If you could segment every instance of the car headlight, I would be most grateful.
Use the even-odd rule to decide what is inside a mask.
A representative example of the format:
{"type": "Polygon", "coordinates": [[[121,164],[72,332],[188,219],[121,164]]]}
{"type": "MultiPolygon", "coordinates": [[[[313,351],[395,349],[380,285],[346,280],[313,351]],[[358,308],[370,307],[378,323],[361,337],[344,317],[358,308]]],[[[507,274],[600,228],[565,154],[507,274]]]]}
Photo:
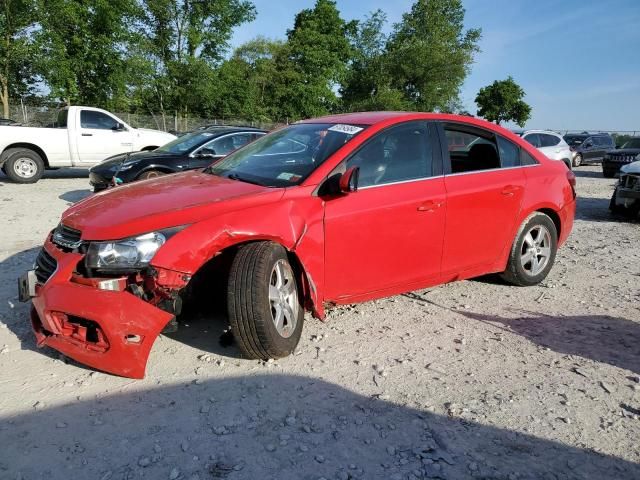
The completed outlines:
{"type": "Polygon", "coordinates": [[[121,273],[134,272],[146,267],[163,244],[174,234],[184,227],[177,228],[143,234],[138,236],[119,240],[100,242],[90,242],[88,246],[85,261],[86,269],[98,270],[104,272],[121,273]]]}

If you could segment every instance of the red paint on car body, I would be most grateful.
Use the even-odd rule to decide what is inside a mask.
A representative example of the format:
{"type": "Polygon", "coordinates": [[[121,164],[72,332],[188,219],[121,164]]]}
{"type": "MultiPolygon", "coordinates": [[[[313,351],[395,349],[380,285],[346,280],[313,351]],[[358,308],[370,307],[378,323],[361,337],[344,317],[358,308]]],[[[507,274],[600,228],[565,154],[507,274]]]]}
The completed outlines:
{"type": "MultiPolygon", "coordinates": [[[[300,185],[284,188],[269,188],[193,171],[130,184],[94,195],[72,206],[63,215],[62,224],[80,231],[84,242],[120,239],[176,226],[185,226],[160,248],[150,264],[157,274],[149,288],[157,290],[157,299],[149,302],[126,291],[106,291],[72,280],[84,255],[64,252],[48,239],[44,247],[57,262],[57,269],[33,299],[33,323],[39,345],[48,345],[81,362],[106,372],[141,379],[152,344],[173,315],[158,307],[157,302],[181,289],[204,264],[228,247],[251,241],[268,240],[282,244],[298,262],[307,305],[316,317],[323,318],[325,305],[357,302],[504,270],[515,234],[526,217],[535,210],[547,211],[559,221],[559,245],[565,242],[572,228],[575,211],[574,191],[563,163],[550,161],[521,138],[493,124],[473,118],[452,115],[394,112],[378,112],[337,115],[302,122],[369,126],[317,167],[300,185]],[[415,181],[394,183],[327,198],[318,195],[318,188],[345,158],[386,128],[409,121],[451,122],[487,130],[510,141],[536,160],[538,165],[482,171],[458,175],[443,174],[415,181]],[[76,340],[87,324],[56,321],[58,313],[91,321],[88,328],[98,329],[99,349],[76,340]]],[[[449,145],[444,145],[440,151],[449,152],[449,145]]]]}

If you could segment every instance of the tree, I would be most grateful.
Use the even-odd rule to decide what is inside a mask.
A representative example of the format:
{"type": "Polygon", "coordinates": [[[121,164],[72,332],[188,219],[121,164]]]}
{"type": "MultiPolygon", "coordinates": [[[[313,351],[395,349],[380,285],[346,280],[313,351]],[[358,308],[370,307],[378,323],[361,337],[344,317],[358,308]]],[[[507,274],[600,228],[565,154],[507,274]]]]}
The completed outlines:
{"type": "Polygon", "coordinates": [[[215,76],[214,68],[219,64],[228,48],[228,42],[235,27],[254,18],[255,8],[251,2],[243,0],[139,0],[142,12],[139,30],[142,36],[141,44],[148,63],[154,71],[154,83],[146,88],[155,97],[154,106],[163,112],[167,109],[176,111],[183,115],[195,110],[201,112],[213,104],[213,80],[215,76]]]}
{"type": "Polygon", "coordinates": [[[35,6],[33,0],[1,0],[0,5],[0,98],[2,105],[4,117],[9,117],[9,98],[31,93],[34,79],[33,62],[29,61],[35,56],[29,36],[29,30],[35,23],[35,6]]]}
{"type": "Polygon", "coordinates": [[[401,22],[395,25],[387,46],[387,67],[392,80],[391,87],[398,89],[413,109],[427,111],[442,110],[447,108],[458,98],[460,89],[473,61],[473,55],[479,50],[477,44],[481,35],[480,29],[464,30],[464,10],[461,0],[417,0],[410,12],[404,14],[401,22]]]}
{"type": "Polygon", "coordinates": [[[509,76],[506,80],[498,81],[494,81],[491,85],[481,88],[475,100],[479,108],[477,112],[478,115],[488,120],[499,124],[504,121],[513,121],[522,127],[530,117],[531,107],[522,100],[526,92],[509,76]]]}
{"type": "Polygon", "coordinates": [[[126,107],[128,74],[126,53],[131,39],[131,26],[137,10],[135,4],[127,0],[81,0],[72,2],[65,0],[40,0],[39,16],[41,28],[34,34],[41,49],[40,66],[43,77],[50,88],[52,96],[63,99],[66,104],[79,103],[114,108],[126,107]]]}
{"type": "Polygon", "coordinates": [[[344,78],[351,53],[351,47],[347,35],[355,29],[355,23],[347,23],[341,17],[334,0],[317,0],[313,9],[304,9],[296,15],[293,29],[288,31],[286,45],[276,59],[277,68],[283,74],[276,89],[276,99],[279,103],[281,116],[295,118],[319,116],[338,109],[338,99],[335,92],[344,78]]]}
{"type": "Polygon", "coordinates": [[[352,50],[352,57],[343,87],[341,89],[341,96],[344,110],[349,111],[382,110],[403,110],[409,107],[401,92],[391,87],[391,79],[387,62],[386,49],[387,37],[384,33],[384,27],[386,23],[386,14],[380,10],[373,12],[363,21],[359,22],[351,38],[352,50]]]}

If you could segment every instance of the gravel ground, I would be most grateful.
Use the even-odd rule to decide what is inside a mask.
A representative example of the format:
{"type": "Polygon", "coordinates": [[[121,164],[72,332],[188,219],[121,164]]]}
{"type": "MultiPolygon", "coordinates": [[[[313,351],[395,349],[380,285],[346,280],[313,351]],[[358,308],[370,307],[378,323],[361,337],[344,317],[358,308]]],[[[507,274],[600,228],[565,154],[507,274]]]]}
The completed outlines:
{"type": "Polygon", "coordinates": [[[0,250],[0,479],[212,479],[424,479],[639,479],[640,469],[640,224],[611,217],[607,208],[614,181],[601,178],[597,166],[577,169],[579,200],[575,229],[546,282],[534,288],[515,288],[491,279],[466,281],[363,304],[333,309],[325,325],[308,318],[298,352],[289,358],[271,362],[240,360],[237,349],[219,341],[225,327],[223,318],[197,318],[174,334],[158,338],[150,357],[146,380],[134,381],[89,370],[48,349],[36,349],[28,323],[28,306],[17,303],[16,277],[30,267],[45,236],[68,205],[89,194],[85,171],[54,171],[34,186],[13,185],[0,176],[1,219],[0,250]]]}

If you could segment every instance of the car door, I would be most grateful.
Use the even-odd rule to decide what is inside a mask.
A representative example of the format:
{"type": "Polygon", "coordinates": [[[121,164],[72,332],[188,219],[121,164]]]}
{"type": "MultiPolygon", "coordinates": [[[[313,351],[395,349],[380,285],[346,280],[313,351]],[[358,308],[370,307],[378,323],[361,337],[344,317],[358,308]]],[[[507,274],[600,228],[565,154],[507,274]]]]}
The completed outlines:
{"type": "Polygon", "coordinates": [[[597,156],[597,148],[595,141],[595,137],[588,137],[583,143],[582,148],[583,152],[582,156],[584,161],[591,162],[595,160],[597,156]]]}
{"type": "Polygon", "coordinates": [[[189,164],[189,168],[193,169],[204,168],[227,155],[233,151],[243,146],[259,137],[265,134],[261,132],[241,132],[237,133],[233,133],[221,136],[205,144],[193,152],[190,157],[189,164]]]}
{"type": "Polygon", "coordinates": [[[132,151],[133,147],[132,134],[127,128],[119,128],[122,124],[115,118],[103,112],[93,110],[81,109],[80,112],[79,131],[76,135],[76,142],[78,153],[80,163],[94,164],[99,162],[110,156],[120,153],[132,151]]]}
{"type": "Polygon", "coordinates": [[[325,279],[327,300],[339,300],[393,288],[403,290],[439,275],[445,217],[445,195],[440,156],[436,133],[427,122],[407,122],[380,132],[370,139],[343,163],[344,168],[359,167],[358,191],[325,199],[325,279]]]}
{"type": "Polygon", "coordinates": [[[445,281],[456,279],[463,272],[492,264],[499,259],[504,249],[511,246],[515,220],[519,214],[526,182],[526,177],[520,164],[519,146],[487,130],[456,123],[442,124],[440,131],[445,145],[448,136],[457,134],[460,130],[467,132],[472,141],[470,147],[448,152],[448,159],[445,155],[445,185],[447,193],[447,213],[443,252],[442,273],[445,281]]]}

